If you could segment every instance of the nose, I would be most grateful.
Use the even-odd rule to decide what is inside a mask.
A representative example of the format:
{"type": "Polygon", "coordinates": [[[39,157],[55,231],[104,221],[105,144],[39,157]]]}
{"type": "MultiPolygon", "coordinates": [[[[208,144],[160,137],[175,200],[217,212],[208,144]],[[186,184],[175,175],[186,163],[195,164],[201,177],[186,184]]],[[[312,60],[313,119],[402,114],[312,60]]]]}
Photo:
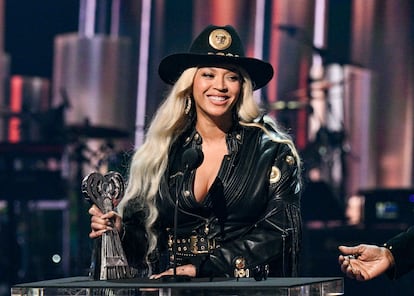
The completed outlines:
{"type": "Polygon", "coordinates": [[[215,86],[214,84],[215,89],[216,89],[221,92],[227,92],[228,90],[228,88],[226,84],[225,77],[223,76],[217,75],[215,81],[215,86]]]}

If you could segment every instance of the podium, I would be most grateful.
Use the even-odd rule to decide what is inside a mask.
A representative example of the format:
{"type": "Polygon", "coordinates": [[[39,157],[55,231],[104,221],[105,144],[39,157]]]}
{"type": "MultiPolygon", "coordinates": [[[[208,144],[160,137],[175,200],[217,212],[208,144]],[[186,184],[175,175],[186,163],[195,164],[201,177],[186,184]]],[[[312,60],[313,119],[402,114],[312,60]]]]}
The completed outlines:
{"type": "Polygon", "coordinates": [[[88,277],[71,277],[59,279],[42,281],[30,283],[17,284],[11,288],[11,296],[36,295],[50,296],[77,295],[109,295],[130,296],[134,295],[157,296],[172,296],[176,295],[207,296],[271,296],[325,296],[344,295],[344,285],[343,278],[338,277],[326,278],[271,278],[261,281],[256,281],[252,278],[240,278],[242,279],[228,278],[200,279],[196,278],[188,282],[164,282],[161,280],[137,279],[113,280],[98,281],[92,280],[88,277]]]}

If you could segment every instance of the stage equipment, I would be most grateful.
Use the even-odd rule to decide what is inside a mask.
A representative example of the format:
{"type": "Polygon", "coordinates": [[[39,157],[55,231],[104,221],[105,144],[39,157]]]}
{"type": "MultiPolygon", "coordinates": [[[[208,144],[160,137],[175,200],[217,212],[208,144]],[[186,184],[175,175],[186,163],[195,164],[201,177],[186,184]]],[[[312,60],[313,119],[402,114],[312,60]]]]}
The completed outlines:
{"type": "Polygon", "coordinates": [[[181,295],[202,296],[218,296],[233,295],[244,296],[259,295],[263,296],[286,295],[310,295],[315,296],[338,295],[344,295],[344,280],[340,277],[276,278],[269,278],[265,281],[257,281],[252,278],[242,278],[238,279],[232,278],[206,278],[196,279],[192,282],[174,283],[175,282],[166,283],[159,280],[139,279],[116,280],[100,281],[92,281],[86,277],[73,277],[33,283],[15,285],[12,289],[12,296],[35,295],[101,295],[110,289],[113,291],[113,295],[137,295],[158,296],[168,295],[173,296],[181,295]]]}
{"type": "MultiPolygon", "coordinates": [[[[298,27],[291,24],[278,24],[277,29],[296,39],[304,45],[312,49],[313,62],[310,68],[306,86],[287,93],[285,100],[287,101],[296,100],[302,103],[296,106],[309,104],[305,129],[306,137],[306,144],[298,146],[302,154],[310,157],[305,160],[304,166],[307,167],[306,161],[310,161],[315,165],[315,159],[318,159],[318,167],[314,166],[314,168],[319,170],[320,179],[316,181],[323,181],[331,186],[342,204],[346,194],[346,186],[347,168],[345,158],[349,151],[347,144],[344,116],[344,91],[346,82],[349,78],[344,75],[343,67],[336,63],[328,64],[330,52],[322,47],[323,43],[315,44],[317,41],[316,35],[319,28],[315,27],[315,38],[311,39],[307,31],[303,28],[298,27]],[[309,155],[311,151],[314,155],[309,155]]],[[[291,109],[284,108],[280,110],[299,110],[299,108],[291,109]]],[[[321,37],[324,33],[319,29],[321,37]]],[[[286,113],[281,115],[286,117],[286,113]]]]}
{"type": "Polygon", "coordinates": [[[81,137],[93,139],[103,139],[112,138],[110,139],[119,138],[127,138],[130,134],[124,130],[114,128],[110,128],[98,126],[92,126],[87,122],[83,123],[85,124],[79,125],[71,125],[66,128],[66,131],[68,135],[69,139],[74,139],[78,137],[81,137]]]}
{"type": "MultiPolygon", "coordinates": [[[[2,138],[6,141],[13,143],[24,142],[37,142],[44,141],[43,123],[44,119],[42,115],[50,108],[50,83],[48,79],[39,77],[14,75],[4,81],[5,97],[3,102],[0,102],[1,107],[4,111],[2,115],[3,119],[2,129],[0,135],[0,139],[2,138]]],[[[52,124],[57,124],[57,121],[52,124]]]]}
{"type": "MultiPolygon", "coordinates": [[[[66,223],[58,221],[64,220],[60,214],[65,209],[66,184],[61,175],[61,159],[64,149],[62,145],[29,142],[27,143],[0,143],[0,193],[0,200],[4,201],[6,212],[5,238],[1,245],[2,253],[7,254],[4,261],[6,265],[0,268],[8,271],[6,280],[11,284],[23,280],[38,280],[43,279],[47,276],[49,263],[37,264],[38,255],[46,255],[52,249],[46,248],[34,249],[32,232],[40,236],[43,232],[43,226],[48,226],[40,219],[47,215],[52,216],[57,219],[53,226],[61,225],[66,227],[66,223]],[[34,212],[34,208],[43,210],[46,200],[48,204],[48,214],[44,211],[34,212]],[[37,269],[36,274],[31,275],[29,269],[37,269]],[[32,225],[39,225],[39,229],[32,229],[32,225]],[[55,211],[49,211],[53,209],[58,211],[59,215],[54,215],[55,211]],[[34,221],[35,215],[39,220],[34,221]]],[[[57,251],[62,259],[59,264],[54,264],[55,275],[59,274],[68,275],[68,258],[69,250],[57,251]]],[[[60,228],[59,232],[53,231],[54,234],[68,237],[67,232],[60,228]]],[[[61,245],[63,250],[66,246],[55,241],[52,245],[57,248],[61,245]]]]}
{"type": "Polygon", "coordinates": [[[414,223],[414,188],[377,188],[375,189],[362,190],[358,193],[363,199],[362,223],[367,227],[372,228],[396,227],[400,226],[403,230],[414,223]]]}
{"type": "Polygon", "coordinates": [[[294,101],[279,101],[272,103],[268,104],[268,108],[271,110],[277,110],[281,111],[282,110],[297,110],[302,109],[311,108],[309,103],[308,102],[294,101]]]}
{"type": "MultiPolygon", "coordinates": [[[[94,279],[105,280],[131,278],[132,274],[126,258],[118,232],[115,228],[107,231],[99,238],[95,239],[96,243],[94,247],[90,273],[90,277],[94,279]]],[[[104,175],[97,173],[92,173],[85,177],[82,183],[82,191],[86,200],[95,205],[105,214],[113,210],[122,198],[124,193],[124,182],[122,176],[118,173],[114,172],[110,172],[104,175]]]]}
{"type": "Polygon", "coordinates": [[[285,32],[291,37],[296,38],[300,41],[305,45],[310,47],[313,51],[314,52],[322,57],[325,57],[328,53],[329,52],[325,49],[315,46],[313,42],[309,37],[307,31],[303,28],[289,24],[280,24],[276,27],[281,31],[285,32]]]}
{"type": "Polygon", "coordinates": [[[54,106],[62,103],[60,94],[62,87],[71,99],[71,106],[64,115],[66,124],[70,126],[81,126],[88,122],[91,126],[126,131],[132,134],[134,128],[135,106],[136,95],[133,91],[132,67],[131,42],[129,38],[125,37],[98,35],[88,37],[73,33],[57,36],[55,40],[55,49],[52,97],[54,106]]]}

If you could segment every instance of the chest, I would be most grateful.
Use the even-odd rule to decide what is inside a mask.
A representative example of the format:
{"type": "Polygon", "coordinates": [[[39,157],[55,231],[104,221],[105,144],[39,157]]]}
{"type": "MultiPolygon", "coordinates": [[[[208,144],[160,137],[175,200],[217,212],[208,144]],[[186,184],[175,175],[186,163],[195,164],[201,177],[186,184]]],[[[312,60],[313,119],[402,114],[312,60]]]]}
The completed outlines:
{"type": "Polygon", "coordinates": [[[167,178],[169,186],[164,190],[170,192],[171,198],[166,200],[175,200],[175,196],[180,196],[180,205],[187,209],[193,209],[211,205],[211,196],[217,191],[211,192],[214,182],[219,178],[223,185],[223,193],[228,207],[243,207],[250,208],[257,205],[258,200],[265,200],[267,196],[270,170],[274,159],[276,146],[267,144],[261,141],[262,137],[255,132],[250,134],[246,133],[241,136],[236,135],[227,137],[227,141],[219,143],[211,143],[207,141],[198,141],[194,138],[191,144],[188,140],[185,147],[177,146],[172,150],[167,178]],[[190,172],[183,179],[179,172],[183,171],[181,155],[190,147],[202,150],[204,158],[201,164],[197,169],[190,172]]]}
{"type": "Polygon", "coordinates": [[[221,143],[211,144],[203,144],[202,148],[204,156],[204,161],[196,171],[195,178],[193,186],[194,196],[197,202],[202,202],[206,196],[213,183],[217,176],[222,165],[223,159],[228,153],[227,147],[225,142],[221,143]]]}
{"type": "Polygon", "coordinates": [[[162,186],[161,195],[167,197],[160,199],[159,204],[161,215],[167,222],[173,213],[175,199],[178,192],[180,201],[179,203],[182,213],[192,213],[179,216],[180,223],[196,224],[195,216],[208,217],[214,214],[217,209],[225,209],[227,221],[243,221],[243,223],[256,219],[266,205],[269,194],[269,174],[275,155],[274,146],[266,148],[257,140],[249,137],[239,146],[231,142],[226,145],[211,146],[201,143],[195,147],[202,149],[204,157],[202,164],[188,175],[181,186],[176,172],[182,170],[180,166],[180,158],[174,158],[168,178],[169,182],[167,187],[162,186]],[[216,180],[220,180],[222,186],[217,187],[216,180]],[[176,188],[178,184],[180,189],[176,188]]]}

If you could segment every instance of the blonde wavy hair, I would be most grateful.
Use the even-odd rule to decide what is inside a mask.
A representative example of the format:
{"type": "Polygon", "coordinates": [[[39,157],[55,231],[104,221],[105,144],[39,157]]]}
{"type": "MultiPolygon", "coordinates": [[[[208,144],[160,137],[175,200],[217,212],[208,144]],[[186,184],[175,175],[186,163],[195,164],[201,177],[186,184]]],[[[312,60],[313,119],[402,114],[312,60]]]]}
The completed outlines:
{"type": "MultiPolygon", "coordinates": [[[[157,243],[157,236],[152,228],[158,216],[158,212],[155,199],[158,192],[160,181],[165,172],[168,162],[168,154],[171,146],[184,130],[190,117],[184,112],[187,98],[192,95],[193,81],[198,68],[193,67],[184,71],[158,109],[153,118],[146,133],[145,141],[134,154],[130,163],[128,181],[124,197],[118,206],[118,210],[121,216],[128,201],[132,199],[138,199],[140,205],[147,215],[145,225],[148,241],[147,264],[149,255],[155,250],[157,243]]],[[[264,116],[265,123],[270,124],[277,133],[271,132],[262,124],[255,121],[261,114],[260,109],[253,96],[253,87],[249,76],[243,69],[237,68],[242,77],[242,90],[235,108],[241,125],[257,127],[263,129],[270,138],[276,142],[286,143],[290,148],[297,159],[297,163],[300,163],[299,156],[291,139],[270,117],[264,116]]]]}

